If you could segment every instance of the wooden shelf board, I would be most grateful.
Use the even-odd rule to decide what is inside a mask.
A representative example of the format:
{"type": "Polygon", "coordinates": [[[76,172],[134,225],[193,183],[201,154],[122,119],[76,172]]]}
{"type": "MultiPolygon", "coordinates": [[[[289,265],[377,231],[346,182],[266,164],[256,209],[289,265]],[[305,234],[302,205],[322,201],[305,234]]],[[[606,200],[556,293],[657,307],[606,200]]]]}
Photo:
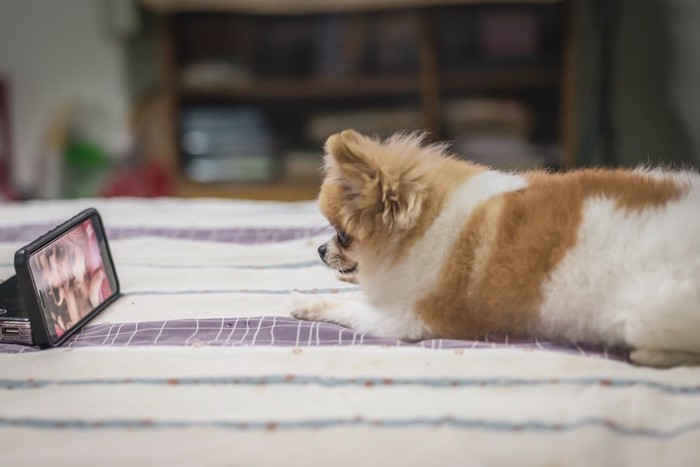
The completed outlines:
{"type": "Polygon", "coordinates": [[[347,13],[351,12],[396,9],[404,10],[408,8],[471,4],[544,4],[561,2],[563,0],[359,0],[336,0],[330,2],[326,0],[305,0],[290,2],[281,2],[277,0],[138,0],[141,4],[155,11],[163,13],[194,12],[226,12],[287,15],[328,13],[347,13]]]}
{"type": "MultiPolygon", "coordinates": [[[[235,83],[224,85],[194,86],[180,83],[180,91],[184,97],[238,98],[253,99],[360,97],[372,95],[385,95],[418,94],[420,90],[419,75],[382,76],[376,77],[363,76],[340,78],[257,79],[248,83],[235,83]]],[[[490,90],[499,89],[515,89],[531,87],[558,86],[560,76],[557,70],[545,67],[518,67],[510,69],[455,71],[446,72],[440,77],[441,87],[447,91],[454,91],[478,89],[490,90]]]]}
{"type": "Polygon", "coordinates": [[[175,195],[183,197],[208,197],[231,198],[261,200],[297,201],[316,199],[321,183],[320,179],[284,180],[266,183],[235,183],[198,183],[183,179],[178,183],[175,195]]]}
{"type": "Polygon", "coordinates": [[[470,71],[452,71],[444,73],[441,79],[443,89],[449,91],[456,91],[474,89],[520,89],[530,87],[558,86],[560,78],[558,71],[550,68],[540,67],[517,67],[519,68],[470,71]]]}
{"type": "Polygon", "coordinates": [[[196,86],[181,83],[180,90],[185,97],[220,97],[261,99],[270,98],[311,98],[356,97],[371,95],[396,95],[418,93],[419,87],[418,74],[380,77],[359,76],[344,78],[314,78],[280,79],[261,78],[247,83],[235,83],[224,85],[196,86]]]}

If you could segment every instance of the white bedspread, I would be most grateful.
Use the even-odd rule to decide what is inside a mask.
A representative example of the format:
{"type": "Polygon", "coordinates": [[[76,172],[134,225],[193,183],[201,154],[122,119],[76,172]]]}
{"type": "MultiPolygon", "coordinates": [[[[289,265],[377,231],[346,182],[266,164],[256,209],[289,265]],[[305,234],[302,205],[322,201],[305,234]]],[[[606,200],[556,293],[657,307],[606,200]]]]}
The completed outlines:
{"type": "Polygon", "coordinates": [[[431,340],[413,345],[361,335],[329,324],[297,322],[284,309],[290,293],[356,295],[357,287],[339,282],[317,259],[316,246],[331,233],[313,203],[260,203],[213,200],[139,199],[41,202],[0,205],[0,278],[13,276],[13,251],[86,206],[96,206],[104,218],[124,295],[63,348],[44,351],[0,343],[0,465],[193,465],[310,465],[329,466],[352,465],[596,465],[697,465],[700,461],[700,368],[653,370],[631,366],[620,351],[497,336],[487,342],[431,340]]]}

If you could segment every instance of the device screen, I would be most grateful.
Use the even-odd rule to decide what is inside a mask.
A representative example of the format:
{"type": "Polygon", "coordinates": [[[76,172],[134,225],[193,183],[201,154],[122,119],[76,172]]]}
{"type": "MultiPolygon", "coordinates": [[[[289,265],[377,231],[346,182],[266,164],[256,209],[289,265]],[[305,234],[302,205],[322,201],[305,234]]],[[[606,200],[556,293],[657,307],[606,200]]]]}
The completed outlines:
{"type": "Polygon", "coordinates": [[[116,277],[105,244],[104,235],[94,217],[90,217],[59,237],[29,256],[29,267],[35,290],[39,295],[44,317],[51,340],[56,341],[117,291],[116,277]]]}

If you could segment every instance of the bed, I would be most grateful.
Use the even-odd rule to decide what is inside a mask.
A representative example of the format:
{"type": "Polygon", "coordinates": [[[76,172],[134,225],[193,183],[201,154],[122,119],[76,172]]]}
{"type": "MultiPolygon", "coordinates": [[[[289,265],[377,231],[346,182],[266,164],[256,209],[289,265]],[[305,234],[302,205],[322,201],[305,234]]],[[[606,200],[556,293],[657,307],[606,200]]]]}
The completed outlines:
{"type": "Polygon", "coordinates": [[[696,465],[700,460],[700,368],[653,370],[629,365],[625,351],[499,336],[479,341],[434,340],[412,343],[375,338],[330,324],[296,321],[286,313],[292,293],[354,297],[358,287],[338,281],[318,260],[315,247],[331,233],[312,202],[286,203],[166,199],[125,199],[28,202],[0,204],[0,266],[3,279],[13,275],[12,258],[16,249],[87,206],[97,207],[105,221],[124,295],[61,348],[46,351],[0,342],[0,464],[5,465],[380,465],[696,465]]]}

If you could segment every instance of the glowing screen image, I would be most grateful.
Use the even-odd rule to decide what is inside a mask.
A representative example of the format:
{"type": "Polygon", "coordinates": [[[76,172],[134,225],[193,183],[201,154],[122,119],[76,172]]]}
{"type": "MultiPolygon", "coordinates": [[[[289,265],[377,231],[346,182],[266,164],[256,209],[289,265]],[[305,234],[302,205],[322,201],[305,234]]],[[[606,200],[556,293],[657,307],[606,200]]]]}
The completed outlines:
{"type": "Polygon", "coordinates": [[[55,339],[60,337],[91,311],[114,293],[105,271],[100,247],[95,231],[92,219],[88,219],[71,230],[31,255],[29,259],[29,265],[37,293],[41,294],[44,305],[43,312],[51,338],[55,339]]]}

